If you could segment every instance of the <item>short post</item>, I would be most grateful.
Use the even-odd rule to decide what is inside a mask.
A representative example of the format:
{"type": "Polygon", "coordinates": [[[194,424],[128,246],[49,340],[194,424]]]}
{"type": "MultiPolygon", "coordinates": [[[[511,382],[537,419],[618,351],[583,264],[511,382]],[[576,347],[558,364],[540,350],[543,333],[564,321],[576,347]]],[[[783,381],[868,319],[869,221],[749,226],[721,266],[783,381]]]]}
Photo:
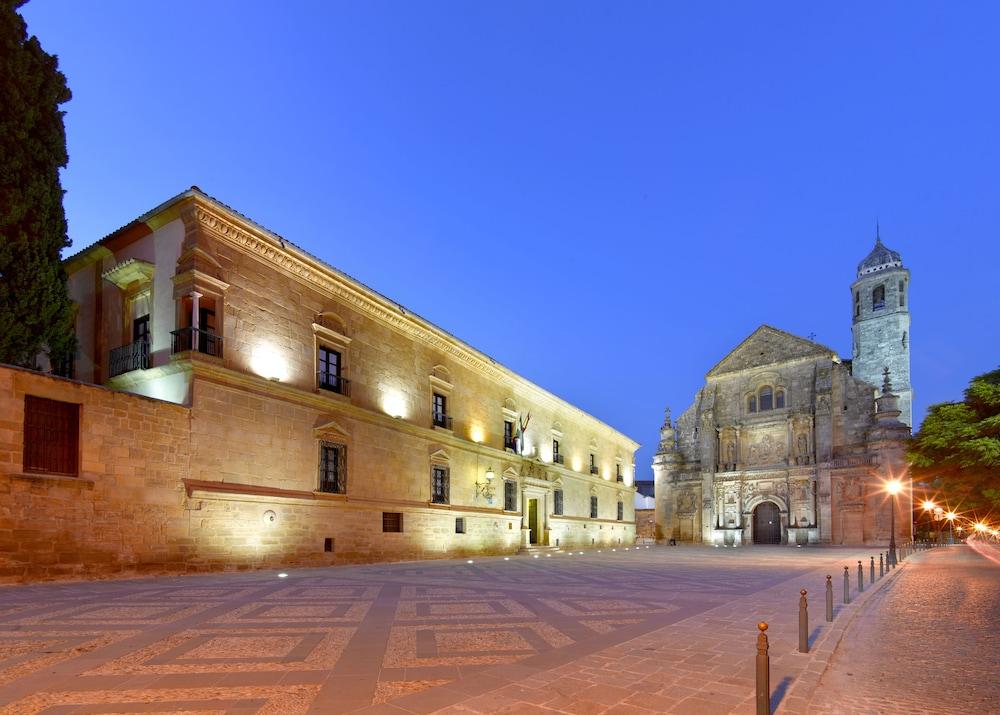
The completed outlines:
{"type": "Polygon", "coordinates": [[[892,568],[895,569],[896,567],[897,560],[893,558],[891,558],[892,556],[892,552],[890,551],[891,552],[887,552],[887,558],[891,563],[892,568]]]}
{"type": "Polygon", "coordinates": [[[807,589],[800,590],[799,613],[799,652],[804,653],[809,653],[808,636],[808,614],[807,589]]]}
{"type": "Polygon", "coordinates": [[[833,622],[833,597],[832,576],[827,574],[826,581],[826,622],[833,622]]]}
{"type": "Polygon", "coordinates": [[[843,582],[843,604],[850,604],[850,592],[849,571],[849,567],[845,565],[844,569],[843,582]]]}
{"type": "Polygon", "coordinates": [[[858,562],[857,576],[858,580],[858,587],[859,593],[864,592],[864,578],[862,561],[860,559],[858,562]]]}
{"type": "Polygon", "coordinates": [[[771,715],[770,700],[769,670],[768,639],[766,633],[768,626],[767,622],[761,622],[757,624],[759,631],[757,642],[756,671],[756,715],[771,715]]]}
{"type": "Polygon", "coordinates": [[[875,579],[875,573],[874,556],[870,556],[870,579],[869,583],[874,585],[875,579]]]}
{"type": "Polygon", "coordinates": [[[883,559],[883,555],[880,551],[879,558],[879,578],[881,579],[884,575],[883,559]]]}

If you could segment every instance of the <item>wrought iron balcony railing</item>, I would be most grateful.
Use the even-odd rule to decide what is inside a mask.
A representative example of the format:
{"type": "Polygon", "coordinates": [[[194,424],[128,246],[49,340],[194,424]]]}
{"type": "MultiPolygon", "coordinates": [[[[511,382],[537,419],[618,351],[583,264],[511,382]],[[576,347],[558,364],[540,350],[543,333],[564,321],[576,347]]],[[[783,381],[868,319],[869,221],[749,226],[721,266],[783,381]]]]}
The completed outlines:
{"type": "Polygon", "coordinates": [[[452,417],[441,413],[433,413],[432,420],[433,426],[451,430],[453,427],[453,421],[452,417]]]}
{"type": "Polygon", "coordinates": [[[329,391],[346,396],[350,396],[350,380],[337,375],[333,375],[320,372],[317,375],[317,383],[320,389],[329,391]]]}
{"type": "Polygon", "coordinates": [[[194,351],[220,358],[223,358],[223,338],[209,331],[189,327],[171,332],[172,340],[172,354],[189,351],[194,351]]]}
{"type": "Polygon", "coordinates": [[[597,466],[593,465],[591,466],[590,467],[590,474],[593,475],[598,475],[599,473],[599,469],[597,466]]]}
{"type": "Polygon", "coordinates": [[[144,370],[149,368],[149,338],[142,338],[131,343],[116,348],[110,351],[108,376],[113,377],[136,370],[144,370]]]}
{"type": "Polygon", "coordinates": [[[553,463],[560,464],[565,464],[565,459],[564,455],[556,453],[557,454],[553,454],[553,463]]]}

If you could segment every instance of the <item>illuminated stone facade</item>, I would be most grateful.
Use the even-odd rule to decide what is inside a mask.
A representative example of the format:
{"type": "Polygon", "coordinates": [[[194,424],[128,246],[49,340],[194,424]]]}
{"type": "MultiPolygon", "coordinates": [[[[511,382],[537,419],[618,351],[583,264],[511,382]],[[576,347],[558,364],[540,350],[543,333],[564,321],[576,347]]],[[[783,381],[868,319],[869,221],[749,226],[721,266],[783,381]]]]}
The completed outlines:
{"type": "MultiPolygon", "coordinates": [[[[67,261],[71,295],[77,304],[80,348],[75,367],[77,380],[181,406],[184,435],[169,438],[188,455],[182,469],[156,488],[156,500],[169,506],[170,515],[137,521],[136,529],[167,530],[186,545],[146,554],[140,547],[110,558],[120,567],[146,562],[242,567],[284,563],[328,563],[512,552],[529,547],[626,545],[634,542],[634,441],[514,373],[440,329],[193,188],[143,216],[67,261]]],[[[81,465],[81,473],[96,486],[82,496],[113,522],[118,511],[104,500],[104,486],[117,469],[113,461],[81,465]]],[[[123,456],[164,440],[153,431],[117,445],[123,456]]],[[[71,539],[93,527],[71,519],[62,538],[71,539]]],[[[119,409],[143,411],[147,402],[132,397],[119,409]]],[[[88,429],[108,429],[85,417],[82,444],[88,444],[88,429]]],[[[24,472],[14,460],[0,465],[9,475],[24,472]]],[[[32,520],[61,517],[46,509],[32,520]]],[[[3,410],[18,410],[15,398],[3,410]]]]}
{"type": "MultiPolygon", "coordinates": [[[[898,255],[878,243],[858,269],[858,282],[851,286],[855,301],[855,353],[866,356],[861,377],[831,349],[765,325],[758,329],[709,372],[692,405],[672,424],[668,410],[654,462],[657,538],[731,546],[756,543],[887,544],[892,510],[883,485],[891,476],[904,474],[904,440],[909,437],[909,354],[904,331],[910,323],[902,291],[908,286],[909,274],[903,270],[898,255]],[[881,398],[871,381],[875,363],[900,370],[904,381],[900,396],[885,382],[881,398]],[[885,316],[865,296],[887,281],[892,288],[876,295],[893,301],[885,316]]],[[[912,495],[909,486],[896,500],[896,539],[910,539],[912,495]]]]}

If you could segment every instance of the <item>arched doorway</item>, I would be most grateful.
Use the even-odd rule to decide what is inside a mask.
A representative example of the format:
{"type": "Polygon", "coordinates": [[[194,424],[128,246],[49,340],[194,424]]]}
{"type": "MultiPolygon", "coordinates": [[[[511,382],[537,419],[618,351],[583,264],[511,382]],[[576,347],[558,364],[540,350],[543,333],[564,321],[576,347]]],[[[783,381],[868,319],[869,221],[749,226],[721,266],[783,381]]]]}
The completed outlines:
{"type": "Polygon", "coordinates": [[[777,505],[769,501],[764,501],[753,510],[753,544],[780,544],[782,533],[779,509],[777,505]]]}

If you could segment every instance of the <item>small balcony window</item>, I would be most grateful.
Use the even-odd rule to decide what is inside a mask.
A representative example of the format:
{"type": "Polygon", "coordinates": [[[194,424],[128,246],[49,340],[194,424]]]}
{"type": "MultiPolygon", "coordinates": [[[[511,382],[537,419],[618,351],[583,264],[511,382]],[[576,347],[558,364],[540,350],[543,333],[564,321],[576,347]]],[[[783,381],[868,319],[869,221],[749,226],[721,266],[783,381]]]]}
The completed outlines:
{"type": "Polygon", "coordinates": [[[448,429],[452,429],[452,418],[448,415],[447,408],[447,397],[439,393],[433,393],[432,402],[432,420],[433,426],[448,429]]]}
{"type": "Polygon", "coordinates": [[[317,361],[318,368],[317,377],[318,388],[343,395],[349,395],[349,381],[342,377],[342,356],[339,352],[321,345],[318,350],[317,361]]]}
{"type": "Polygon", "coordinates": [[[514,422],[505,419],[504,424],[504,449],[516,452],[516,441],[514,435],[514,422]]]}
{"type": "Polygon", "coordinates": [[[564,464],[564,456],[560,452],[560,445],[559,441],[554,439],[552,442],[552,459],[553,463],[560,464],[564,464]]]}

